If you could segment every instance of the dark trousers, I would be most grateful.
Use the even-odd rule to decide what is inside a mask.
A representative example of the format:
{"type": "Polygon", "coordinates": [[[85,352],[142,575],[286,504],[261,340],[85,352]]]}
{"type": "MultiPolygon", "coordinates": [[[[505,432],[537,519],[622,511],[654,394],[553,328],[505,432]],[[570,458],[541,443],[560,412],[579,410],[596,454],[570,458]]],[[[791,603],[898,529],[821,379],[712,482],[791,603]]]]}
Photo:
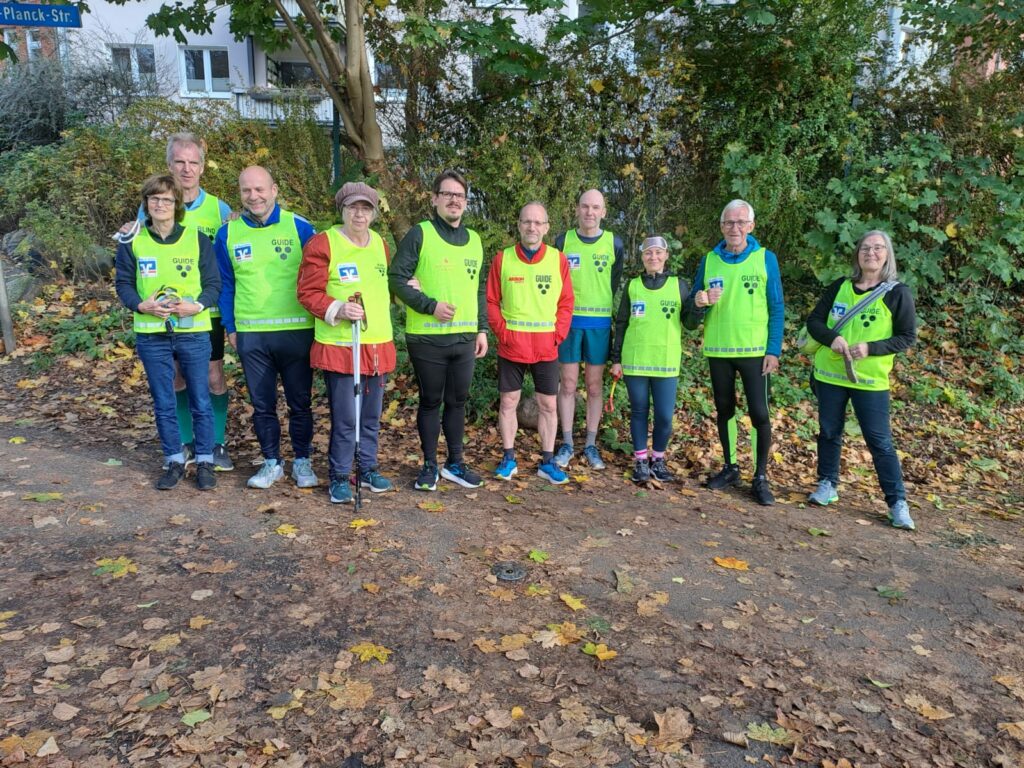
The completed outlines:
{"type": "Polygon", "coordinates": [[[672,422],[675,406],[678,377],[656,377],[625,375],[624,379],[630,402],[630,430],[634,451],[646,450],[648,442],[648,427],[651,401],[653,400],[654,420],[652,443],[653,451],[665,452],[672,429],[672,422]]]}
{"type": "Polygon", "coordinates": [[[289,412],[289,433],[295,458],[310,458],[313,431],[311,404],[312,372],[309,361],[310,348],[313,340],[313,329],[260,332],[237,332],[237,347],[254,411],[253,426],[264,458],[280,460],[280,444],[281,430],[277,412],[277,381],[280,376],[289,412]]]}
{"type": "MultiPolygon", "coordinates": [[[[353,375],[324,371],[331,414],[331,426],[329,448],[329,474],[331,482],[347,480],[351,472],[355,448],[355,396],[353,375]]],[[[386,375],[360,376],[361,396],[359,446],[359,467],[361,473],[378,467],[378,447],[380,420],[386,375]]]]}
{"type": "Polygon", "coordinates": [[[425,460],[436,464],[438,439],[442,428],[446,439],[449,463],[462,462],[465,425],[465,411],[475,366],[475,340],[446,346],[417,342],[407,343],[409,354],[419,385],[420,395],[417,416],[417,427],[425,460]],[[445,405],[442,416],[441,404],[445,405]]]}
{"type": "Polygon", "coordinates": [[[769,411],[770,389],[770,376],[762,376],[763,357],[739,358],[708,358],[718,431],[726,464],[737,463],[735,445],[736,377],[738,373],[743,386],[754,436],[755,454],[755,476],[765,474],[771,442],[771,425],[769,411]]]}
{"type": "Polygon", "coordinates": [[[838,479],[847,403],[852,400],[854,412],[872,457],[877,476],[887,504],[891,506],[906,496],[899,459],[893,445],[890,422],[890,394],[888,390],[878,391],[859,390],[817,381],[816,385],[819,408],[818,463],[818,477],[838,485],[838,479]]]}

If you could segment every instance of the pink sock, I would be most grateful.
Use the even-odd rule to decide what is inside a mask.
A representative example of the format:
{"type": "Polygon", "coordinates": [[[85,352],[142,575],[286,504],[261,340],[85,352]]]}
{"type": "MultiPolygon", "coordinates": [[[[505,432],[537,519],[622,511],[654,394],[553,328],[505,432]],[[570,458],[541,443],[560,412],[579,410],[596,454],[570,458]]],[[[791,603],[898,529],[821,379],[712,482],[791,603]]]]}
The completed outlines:
{"type": "Polygon", "coordinates": [[[648,452],[645,448],[644,450],[636,451],[634,452],[634,456],[636,460],[642,461],[647,459],[648,452]]]}
{"type": "Polygon", "coordinates": [[[665,451],[651,451],[651,455],[654,460],[663,459],[665,455],[665,451]]]}

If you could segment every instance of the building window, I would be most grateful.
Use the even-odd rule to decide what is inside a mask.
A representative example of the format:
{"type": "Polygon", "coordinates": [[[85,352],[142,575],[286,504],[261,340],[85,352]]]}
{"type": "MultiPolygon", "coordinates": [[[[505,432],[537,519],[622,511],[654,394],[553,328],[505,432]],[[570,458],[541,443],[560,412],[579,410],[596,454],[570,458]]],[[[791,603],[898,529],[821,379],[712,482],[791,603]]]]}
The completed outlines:
{"type": "Polygon", "coordinates": [[[186,47],[181,49],[181,59],[183,95],[226,95],[230,93],[230,84],[228,54],[227,49],[186,47]]]}
{"type": "Polygon", "coordinates": [[[3,42],[16,52],[17,54],[19,45],[18,36],[16,30],[8,28],[3,29],[3,42]]]}
{"type": "Polygon", "coordinates": [[[283,62],[274,62],[275,66],[277,84],[284,88],[294,88],[320,86],[320,82],[316,76],[312,67],[308,62],[296,62],[287,61],[283,62]]]}
{"type": "Polygon", "coordinates": [[[31,29],[25,30],[27,54],[29,60],[37,60],[43,57],[42,48],[42,42],[37,32],[31,29]]]}
{"type": "Polygon", "coordinates": [[[122,77],[124,82],[133,82],[149,90],[155,90],[156,72],[154,49],[152,45],[122,45],[116,44],[111,46],[111,55],[114,68],[122,77]]]}

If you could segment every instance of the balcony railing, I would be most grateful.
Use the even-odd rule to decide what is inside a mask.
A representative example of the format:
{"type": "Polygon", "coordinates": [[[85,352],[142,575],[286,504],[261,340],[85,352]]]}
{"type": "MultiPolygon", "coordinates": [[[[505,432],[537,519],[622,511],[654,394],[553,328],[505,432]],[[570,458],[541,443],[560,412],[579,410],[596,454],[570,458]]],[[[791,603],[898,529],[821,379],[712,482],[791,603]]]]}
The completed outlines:
{"type": "Polygon", "coordinates": [[[329,125],[333,119],[333,106],[330,99],[315,91],[280,89],[269,89],[258,91],[237,91],[233,94],[237,111],[244,117],[273,123],[280,122],[299,109],[307,108],[313,118],[320,124],[329,125]]]}
{"type": "MultiPolygon", "coordinates": [[[[295,0],[282,0],[282,5],[291,18],[298,18],[301,14],[298,4],[295,0]]],[[[329,24],[341,26],[341,18],[339,14],[339,17],[334,19],[328,18],[324,20],[329,24]]],[[[284,24],[283,20],[275,17],[275,23],[282,25],[284,24]]]]}

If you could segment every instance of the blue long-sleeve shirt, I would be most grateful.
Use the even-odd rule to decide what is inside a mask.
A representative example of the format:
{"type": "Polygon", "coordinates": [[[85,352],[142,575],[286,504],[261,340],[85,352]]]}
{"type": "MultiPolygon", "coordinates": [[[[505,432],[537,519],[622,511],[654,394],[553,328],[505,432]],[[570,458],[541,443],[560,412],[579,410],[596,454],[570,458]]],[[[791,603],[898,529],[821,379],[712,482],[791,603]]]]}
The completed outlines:
{"type": "MultiPolygon", "coordinates": [[[[221,311],[221,321],[227,333],[236,333],[234,309],[235,288],[236,290],[234,267],[228,254],[227,243],[228,224],[224,224],[217,232],[214,242],[214,250],[221,277],[221,290],[218,304],[221,311]]],[[[246,226],[256,229],[274,225],[280,222],[281,209],[277,203],[265,223],[253,218],[246,211],[240,217],[246,226]]],[[[293,213],[297,230],[302,246],[316,233],[311,223],[297,214],[293,213]]],[[[296,291],[296,286],[291,286],[292,291],[296,291]]]]}
{"type": "MultiPolygon", "coordinates": [[[[767,277],[766,293],[768,310],[768,337],[766,347],[766,354],[780,357],[784,331],[784,299],[780,273],[776,254],[766,249],[765,258],[767,277]]],[[[725,240],[720,241],[713,250],[725,263],[732,265],[739,264],[745,261],[751,253],[762,247],[753,235],[748,235],[746,248],[739,255],[727,252],[725,240]]],[[[714,310],[714,306],[706,308],[696,308],[695,299],[697,292],[704,289],[704,277],[706,257],[702,257],[696,273],[689,299],[692,301],[694,319],[702,319],[705,312],[714,310]]]]}

